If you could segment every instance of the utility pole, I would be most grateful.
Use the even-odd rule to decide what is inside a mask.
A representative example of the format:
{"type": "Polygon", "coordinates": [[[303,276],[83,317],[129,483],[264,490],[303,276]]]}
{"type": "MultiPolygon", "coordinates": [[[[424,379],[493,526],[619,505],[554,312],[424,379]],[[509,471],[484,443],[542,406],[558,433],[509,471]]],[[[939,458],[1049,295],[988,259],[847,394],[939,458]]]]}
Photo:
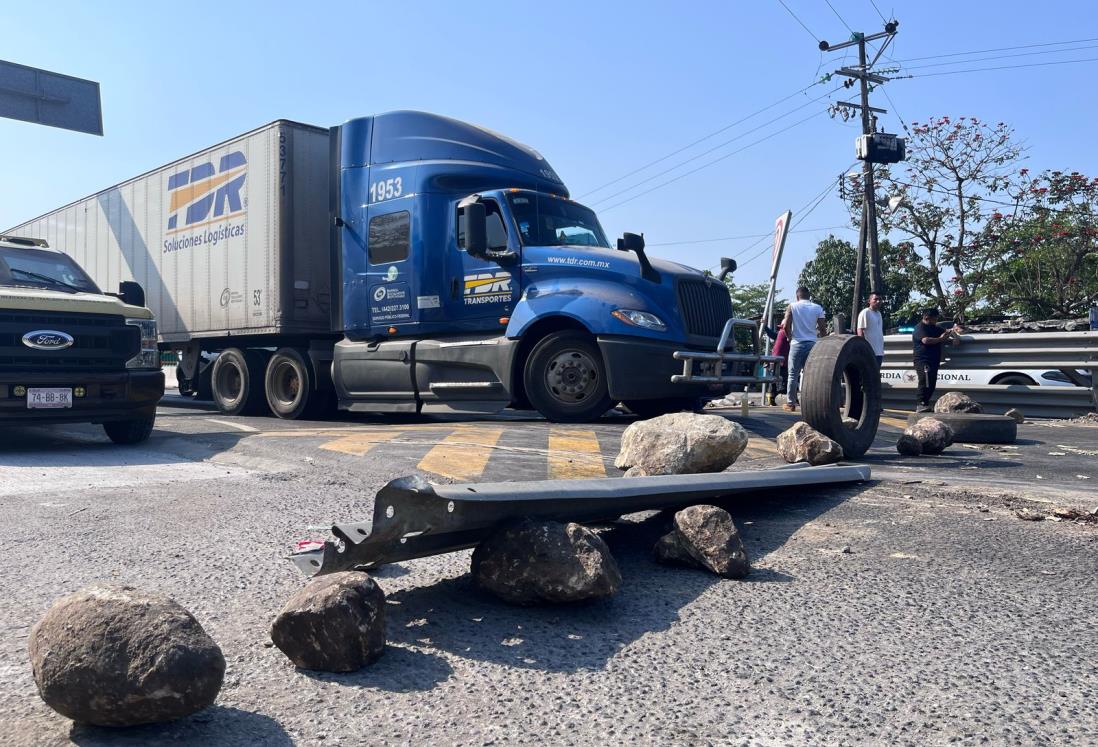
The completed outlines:
{"type": "MultiPolygon", "coordinates": [[[[853,326],[861,308],[862,280],[868,252],[870,292],[884,294],[878,236],[877,209],[875,200],[874,163],[893,163],[903,160],[905,153],[902,139],[876,132],[876,114],[885,114],[887,110],[869,106],[870,84],[883,84],[890,78],[870,72],[894,37],[898,27],[898,21],[893,20],[885,24],[884,31],[868,36],[860,32],[854,32],[848,41],[833,45],[821,40],[818,48],[826,53],[854,46],[858,47],[859,61],[857,67],[842,67],[833,73],[850,79],[843,85],[852,86],[856,80],[860,85],[860,103],[836,102],[830,110],[833,117],[837,113],[847,120],[855,110],[861,115],[862,135],[857,144],[858,158],[863,161],[863,206],[857,258],[851,321],[853,326]],[[872,61],[867,60],[867,43],[881,39],[881,45],[872,61]]],[[[823,79],[830,80],[831,73],[823,79]]]]}

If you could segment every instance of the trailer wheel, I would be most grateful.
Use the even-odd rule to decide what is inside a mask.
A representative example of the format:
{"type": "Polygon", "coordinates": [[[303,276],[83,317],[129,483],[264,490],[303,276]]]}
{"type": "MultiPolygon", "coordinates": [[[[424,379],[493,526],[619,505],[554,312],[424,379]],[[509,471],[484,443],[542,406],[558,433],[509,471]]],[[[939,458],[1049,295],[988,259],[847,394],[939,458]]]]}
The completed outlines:
{"type": "Polygon", "coordinates": [[[526,362],[524,370],[525,391],[532,405],[551,422],[583,422],[599,419],[612,405],[609,395],[605,368],[600,351],[588,335],[576,330],[563,330],[548,335],[536,344],[526,362]]]}
{"type": "Polygon", "coordinates": [[[800,397],[803,418],[811,427],[841,444],[845,458],[858,458],[866,453],[875,439],[881,412],[881,392],[879,371],[872,348],[864,338],[851,335],[831,335],[818,341],[811,351],[802,374],[800,397]]]}
{"type": "Polygon", "coordinates": [[[272,412],[281,419],[297,419],[312,415],[323,408],[325,398],[323,392],[316,390],[316,379],[308,358],[301,351],[291,348],[281,348],[271,358],[267,365],[264,382],[267,402],[272,412]]]}
{"type": "Polygon", "coordinates": [[[254,414],[261,412],[265,403],[263,383],[267,358],[262,351],[230,348],[221,352],[213,365],[211,378],[213,399],[222,413],[229,415],[254,414]]]}

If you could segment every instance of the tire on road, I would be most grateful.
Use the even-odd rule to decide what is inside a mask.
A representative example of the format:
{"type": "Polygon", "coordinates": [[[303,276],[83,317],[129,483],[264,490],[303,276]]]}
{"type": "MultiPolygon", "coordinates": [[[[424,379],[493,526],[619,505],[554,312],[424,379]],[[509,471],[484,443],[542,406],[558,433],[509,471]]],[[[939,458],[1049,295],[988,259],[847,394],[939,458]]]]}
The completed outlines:
{"type": "Polygon", "coordinates": [[[230,348],[221,352],[213,365],[211,378],[213,399],[221,412],[227,415],[259,414],[267,404],[264,390],[264,377],[268,354],[264,351],[249,349],[230,348]]]}
{"type": "Polygon", "coordinates": [[[115,444],[124,445],[132,445],[146,441],[150,436],[155,424],[155,415],[126,420],[103,423],[104,432],[115,444]]]}
{"type": "Polygon", "coordinates": [[[267,363],[264,378],[264,389],[268,406],[277,417],[285,419],[297,419],[310,416],[324,409],[325,400],[324,393],[316,389],[316,377],[306,352],[293,348],[282,348],[277,350],[267,363]]]}
{"type": "Polygon", "coordinates": [[[525,391],[531,405],[551,422],[587,422],[600,418],[611,406],[604,363],[600,351],[590,336],[577,330],[563,330],[548,335],[535,345],[526,361],[523,372],[525,391]]]}
{"type": "Polygon", "coordinates": [[[911,414],[908,419],[909,426],[925,418],[934,418],[950,426],[954,434],[953,442],[968,443],[1003,444],[1014,443],[1017,437],[1017,422],[1009,416],[980,413],[948,413],[927,412],[911,414]]]}
{"type": "Polygon", "coordinates": [[[845,459],[862,457],[873,443],[878,429],[881,410],[881,390],[879,369],[872,348],[864,338],[852,335],[833,335],[820,339],[812,349],[802,373],[799,398],[804,421],[816,430],[842,445],[845,459]]]}

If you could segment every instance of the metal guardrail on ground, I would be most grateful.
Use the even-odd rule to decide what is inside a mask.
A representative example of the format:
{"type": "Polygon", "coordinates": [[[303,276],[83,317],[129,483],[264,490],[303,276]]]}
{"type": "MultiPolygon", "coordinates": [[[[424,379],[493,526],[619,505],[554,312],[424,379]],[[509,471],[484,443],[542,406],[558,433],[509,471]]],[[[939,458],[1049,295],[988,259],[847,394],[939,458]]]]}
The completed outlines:
{"type": "MultiPolygon", "coordinates": [[[[939,381],[938,395],[950,390],[965,393],[983,405],[988,412],[1001,413],[1015,407],[1028,416],[1045,417],[1072,417],[1094,411],[1098,402],[1098,331],[1072,332],[982,334],[963,335],[959,345],[946,347],[943,351],[942,371],[974,369],[995,370],[1046,369],[1070,371],[1088,370],[1091,374],[1093,388],[1010,385],[967,384],[951,381],[947,385],[939,381]]],[[[885,358],[882,369],[889,370],[913,368],[911,335],[893,335],[885,337],[885,358]]],[[[886,406],[913,405],[916,394],[914,388],[882,382],[882,397],[886,406]]]]}

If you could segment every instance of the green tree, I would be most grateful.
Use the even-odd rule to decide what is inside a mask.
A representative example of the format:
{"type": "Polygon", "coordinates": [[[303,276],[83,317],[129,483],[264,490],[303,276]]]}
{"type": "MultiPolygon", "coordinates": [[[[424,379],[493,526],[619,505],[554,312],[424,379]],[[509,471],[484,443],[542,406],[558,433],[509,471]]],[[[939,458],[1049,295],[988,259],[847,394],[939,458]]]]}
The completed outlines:
{"type": "Polygon", "coordinates": [[[1087,309],[1098,300],[1098,178],[1090,179],[1079,173],[1047,172],[1029,180],[1027,169],[1020,172],[1023,182],[1015,195],[1015,210],[993,213],[982,237],[997,260],[989,268],[984,294],[987,304],[1001,313],[1020,315],[1031,319],[1050,318],[1072,318],[1086,315],[1087,309]]]}
{"type": "MultiPolygon", "coordinates": [[[[916,279],[915,290],[933,300],[949,316],[962,321],[984,296],[990,268],[998,259],[994,248],[983,238],[996,200],[1007,201],[1019,182],[1017,166],[1025,153],[1010,127],[1001,122],[991,126],[972,117],[941,117],[922,124],[915,122],[907,144],[908,159],[893,167],[881,167],[876,170],[878,182],[895,209],[880,211],[880,226],[886,231],[896,230],[910,239],[926,272],[916,279]]],[[[860,215],[860,184],[852,180],[851,207],[860,215]]]]}
{"type": "MultiPolygon", "coordinates": [[[[809,288],[815,301],[823,306],[829,316],[839,313],[849,315],[852,307],[856,266],[856,248],[849,242],[831,235],[818,244],[815,257],[807,263],[799,275],[798,284],[809,288]]],[[[911,299],[919,281],[925,281],[925,270],[921,266],[918,257],[910,243],[893,244],[883,239],[880,243],[883,279],[886,288],[885,308],[893,320],[910,316],[918,304],[911,299]]],[[[863,278],[864,300],[868,298],[868,284],[863,278]]]]}
{"type": "MultiPolygon", "coordinates": [[[[740,318],[751,319],[762,316],[769,288],[769,283],[746,284],[737,284],[730,280],[726,280],[733,303],[733,310],[736,316],[740,318]]],[[[774,305],[774,315],[779,317],[784,314],[785,308],[789,303],[786,299],[781,298],[782,289],[776,289],[774,305]]]]}

